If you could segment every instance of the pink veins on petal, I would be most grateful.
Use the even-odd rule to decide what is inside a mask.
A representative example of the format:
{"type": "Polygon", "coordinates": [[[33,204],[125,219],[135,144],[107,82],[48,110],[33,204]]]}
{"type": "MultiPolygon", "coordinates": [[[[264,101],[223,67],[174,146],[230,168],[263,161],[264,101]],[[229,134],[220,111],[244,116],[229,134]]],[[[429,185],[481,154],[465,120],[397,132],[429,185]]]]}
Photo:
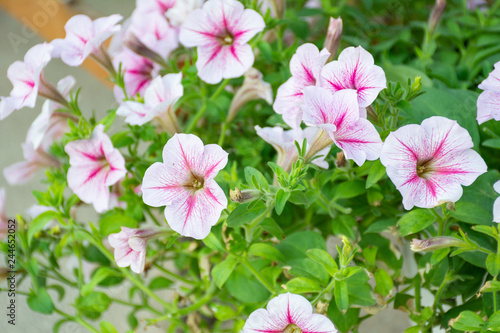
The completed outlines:
{"type": "Polygon", "coordinates": [[[219,146],[212,144],[204,146],[202,141],[196,136],[191,134],[176,134],[166,144],[163,151],[163,163],[154,163],[146,172],[142,183],[143,199],[146,204],[155,207],[165,206],[165,215],[167,222],[172,229],[185,236],[202,239],[208,235],[212,226],[216,224],[223,209],[227,208],[227,199],[223,191],[213,178],[227,163],[227,153],[219,146]]]}

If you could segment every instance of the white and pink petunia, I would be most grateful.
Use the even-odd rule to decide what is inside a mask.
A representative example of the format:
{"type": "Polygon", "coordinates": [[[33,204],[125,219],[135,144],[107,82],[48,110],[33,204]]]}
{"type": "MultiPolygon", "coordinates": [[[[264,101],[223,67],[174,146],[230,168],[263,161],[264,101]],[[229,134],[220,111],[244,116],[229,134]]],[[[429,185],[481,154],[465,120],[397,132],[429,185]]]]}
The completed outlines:
{"type": "Polygon", "coordinates": [[[68,185],[73,191],[83,202],[94,205],[95,209],[99,214],[109,209],[110,193],[109,186],[113,185],[125,176],[126,172],[125,165],[125,161],[118,149],[114,148],[110,139],[104,132],[104,126],[101,124],[96,126],[91,139],[74,141],[66,144],[65,150],[69,157],[70,167],[67,175],[68,185]]]}
{"type": "Polygon", "coordinates": [[[379,158],[382,146],[382,142],[380,136],[374,126],[366,119],[360,117],[356,91],[350,89],[346,89],[339,91],[332,95],[330,91],[320,87],[305,87],[304,92],[303,119],[306,124],[318,127],[328,134],[330,140],[344,152],[346,158],[354,160],[356,164],[361,165],[367,160],[375,160],[379,158]]]}
{"type": "Polygon", "coordinates": [[[333,61],[324,66],[321,72],[321,76],[320,85],[326,88],[332,92],[335,92],[347,89],[352,89],[356,90],[360,108],[368,107],[377,97],[380,91],[386,88],[386,79],[385,74],[382,68],[374,64],[374,60],[372,55],[360,46],[357,47],[349,47],[343,50],[340,54],[337,61],[333,61]]]}
{"type": "Polygon", "coordinates": [[[173,7],[166,11],[165,15],[167,18],[170,24],[177,27],[181,26],[189,14],[196,9],[202,7],[205,0],[178,0],[173,7]]]}
{"type": "Polygon", "coordinates": [[[99,62],[105,62],[102,55],[101,44],[122,28],[117,23],[122,20],[122,16],[117,14],[106,17],[99,18],[93,21],[86,15],[79,14],[74,16],[68,20],[65,26],[66,35],[64,39],[56,39],[51,43],[54,47],[54,57],[60,57],[63,62],[70,66],[80,66],[86,58],[92,55],[97,58],[99,62]]]}
{"type": "MultiPolygon", "coordinates": [[[[117,71],[121,63],[121,69],[123,73],[123,79],[126,92],[129,97],[134,97],[138,94],[143,97],[146,89],[154,78],[159,74],[160,66],[151,60],[137,54],[126,48],[125,48],[117,54],[113,59],[113,63],[117,71]]],[[[116,99],[120,102],[125,98],[124,94],[120,87],[115,86],[114,91],[116,99]]]]}
{"type": "Polygon", "coordinates": [[[243,4],[235,0],[208,0],[201,9],[196,9],[190,13],[182,25],[179,38],[182,44],[187,47],[197,47],[198,57],[196,64],[199,77],[204,81],[211,84],[219,83],[222,79],[235,78],[242,76],[254,63],[254,56],[251,46],[247,43],[253,36],[264,29],[265,25],[262,16],[252,9],[244,9],[243,4]]]}
{"type": "Polygon", "coordinates": [[[388,175],[402,195],[404,208],[409,210],[414,206],[425,208],[431,208],[446,202],[455,202],[459,200],[463,192],[462,185],[467,186],[473,183],[477,177],[487,171],[487,167],[484,161],[478,153],[472,149],[473,143],[470,134],[455,121],[443,117],[436,116],[423,120],[421,125],[412,124],[404,126],[389,134],[382,149],[380,160],[386,168],[388,175]]]}
{"type": "MultiPolygon", "coordinates": [[[[302,146],[303,139],[306,138],[308,146],[309,147],[320,130],[319,128],[309,127],[305,129],[293,129],[286,131],[281,127],[265,127],[255,126],[255,130],[260,137],[274,147],[278,154],[276,164],[282,167],[286,172],[290,171],[292,164],[297,160],[298,156],[297,148],[295,144],[296,140],[302,146]]],[[[317,155],[322,155],[322,157],[316,158],[312,163],[322,168],[328,169],[328,162],[324,161],[331,147],[327,147],[317,153],[317,155]]]]}
{"type": "Polygon", "coordinates": [[[44,43],[36,45],[29,49],[24,58],[24,61],[17,61],[10,65],[7,72],[7,76],[13,85],[13,89],[8,97],[2,97],[0,104],[0,119],[3,120],[14,111],[26,107],[34,108],[38,94],[42,94],[46,93],[42,76],[42,71],[51,59],[51,55],[53,48],[50,44],[44,43]]]}
{"type": "Polygon", "coordinates": [[[290,70],[292,75],[284,84],[279,87],[273,108],[278,114],[282,114],[283,119],[291,128],[299,128],[302,121],[303,88],[310,86],[315,86],[319,80],[321,71],[331,53],[325,49],[320,52],[318,48],[313,44],[308,43],[300,46],[292,57],[290,63],[290,70]]]}
{"type": "MultiPolygon", "coordinates": [[[[73,117],[66,113],[53,111],[64,107],[62,105],[50,100],[46,100],[42,107],[42,111],[38,117],[34,120],[27,133],[27,139],[33,146],[36,150],[43,142],[44,146],[43,149],[47,151],[52,142],[62,137],[69,128],[67,119],[73,117]]],[[[68,97],[71,89],[75,85],[75,80],[73,76],[68,76],[58,81],[57,89],[63,97],[68,97]]]]}
{"type": "Polygon", "coordinates": [[[213,144],[205,145],[197,136],[190,134],[175,134],[166,144],[163,151],[163,163],[156,162],[146,170],[142,184],[143,200],[147,205],[155,207],[165,206],[165,217],[167,222],[172,229],[184,236],[202,239],[208,235],[212,226],[216,224],[222,212],[227,206],[227,199],[223,191],[214,179],[218,172],[227,164],[228,155],[220,146],[213,144]]]}
{"type": "Polygon", "coordinates": [[[334,325],[328,317],[320,314],[313,313],[313,308],[309,301],[301,295],[286,293],[278,296],[269,301],[266,309],[259,309],[250,314],[243,328],[243,333],[270,333],[293,332],[322,333],[336,333],[338,332],[334,325]]]}
{"type": "Polygon", "coordinates": [[[162,77],[160,76],[156,77],[145,91],[144,98],[144,103],[133,101],[124,101],[117,111],[117,115],[125,116],[125,121],[132,125],[142,125],[154,119],[158,119],[169,133],[176,133],[180,131],[174,112],[174,105],[183,94],[182,77],[182,73],[168,74],[162,77]]]}
{"type": "Polygon", "coordinates": [[[477,120],[479,124],[481,124],[491,119],[500,120],[500,62],[497,62],[493,71],[489,75],[478,87],[484,91],[480,95],[477,101],[477,120]]]}
{"type": "Polygon", "coordinates": [[[132,271],[139,274],[143,272],[145,265],[147,241],[157,237],[163,233],[156,228],[152,228],[134,229],[125,227],[121,227],[121,232],[114,234],[110,234],[108,237],[109,244],[114,248],[114,255],[116,263],[118,267],[125,267],[130,266],[132,271]]]}
{"type": "MultiPolygon", "coordinates": [[[[493,222],[500,223],[500,198],[497,198],[494,203],[493,210],[493,222]]],[[[498,193],[500,194],[500,181],[497,181],[493,186],[494,190],[498,193]]]]}
{"type": "MultiPolygon", "coordinates": [[[[136,36],[144,46],[156,53],[163,59],[167,59],[168,55],[179,46],[178,39],[178,30],[170,25],[164,16],[156,12],[144,13],[138,12],[134,12],[131,18],[131,22],[125,34],[125,39],[126,45],[130,47],[133,43],[127,43],[127,39],[131,36],[136,36]]],[[[130,48],[135,51],[134,47],[130,48]]]]}

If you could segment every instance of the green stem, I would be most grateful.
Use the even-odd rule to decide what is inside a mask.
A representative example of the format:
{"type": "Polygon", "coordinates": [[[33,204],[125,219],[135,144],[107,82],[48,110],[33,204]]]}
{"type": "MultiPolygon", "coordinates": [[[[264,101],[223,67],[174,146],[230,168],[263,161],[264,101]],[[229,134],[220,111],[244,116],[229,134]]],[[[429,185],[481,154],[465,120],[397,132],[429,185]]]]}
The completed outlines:
{"type": "Polygon", "coordinates": [[[95,333],[101,333],[81,318],[79,317],[72,316],[68,314],[57,309],[54,309],[54,311],[63,317],[68,320],[74,321],[78,323],[84,327],[89,331],[95,333]]]}
{"type": "Polygon", "coordinates": [[[150,207],[146,206],[145,212],[146,210],[146,212],[151,218],[156,225],[161,226],[161,225],[157,218],[152,214],[150,207]]]}
{"type": "Polygon", "coordinates": [[[242,264],[253,274],[266,289],[271,292],[272,296],[276,295],[277,294],[277,290],[260,274],[260,272],[255,269],[248,260],[247,258],[243,258],[236,255],[232,253],[229,253],[232,255],[242,264]]]}
{"type": "Polygon", "coordinates": [[[417,273],[414,283],[415,293],[415,309],[419,314],[421,311],[421,277],[419,273],[417,273]]]}
{"type": "Polygon", "coordinates": [[[204,100],[202,106],[195,115],[189,123],[185,132],[187,133],[191,133],[200,119],[202,118],[207,109],[207,107],[208,101],[214,101],[223,91],[226,86],[229,82],[229,79],[225,79],[218,87],[217,89],[211,97],[207,100],[204,100]]]}
{"type": "Polygon", "coordinates": [[[167,270],[161,266],[156,263],[154,263],[153,266],[160,270],[160,271],[176,280],[183,282],[187,284],[193,285],[197,285],[197,283],[189,280],[181,276],[167,270]]]}
{"type": "Polygon", "coordinates": [[[222,125],[222,127],[220,135],[218,142],[218,145],[222,147],[224,143],[225,137],[225,135],[228,129],[229,125],[227,122],[224,122],[222,125]]]}
{"type": "Polygon", "coordinates": [[[332,279],[327,287],[320,292],[317,296],[311,303],[313,306],[317,304],[320,301],[324,294],[325,294],[331,291],[334,287],[335,280],[333,277],[332,279]]]}

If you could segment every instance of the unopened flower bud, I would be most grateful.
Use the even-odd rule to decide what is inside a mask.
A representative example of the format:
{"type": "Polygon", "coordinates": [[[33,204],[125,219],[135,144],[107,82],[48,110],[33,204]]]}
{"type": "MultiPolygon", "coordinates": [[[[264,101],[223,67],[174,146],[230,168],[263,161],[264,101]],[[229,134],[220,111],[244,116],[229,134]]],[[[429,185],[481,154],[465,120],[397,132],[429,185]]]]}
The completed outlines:
{"type": "Polygon", "coordinates": [[[324,44],[324,48],[328,50],[330,54],[329,61],[335,58],[339,47],[342,35],[343,27],[343,22],[341,18],[336,19],[331,16],[324,44]]]}
{"type": "Polygon", "coordinates": [[[411,86],[411,91],[414,92],[420,92],[422,87],[421,82],[421,76],[417,76],[416,78],[415,76],[415,80],[411,86]]]}
{"type": "Polygon", "coordinates": [[[455,211],[455,203],[453,202],[447,202],[446,205],[446,209],[449,210],[455,211]]]}
{"type": "Polygon", "coordinates": [[[242,191],[237,188],[234,189],[236,190],[230,190],[230,198],[233,202],[237,202],[241,203],[250,202],[259,199],[262,195],[260,191],[256,190],[244,190],[242,191]]]}
{"type": "Polygon", "coordinates": [[[437,27],[438,24],[445,9],[446,5],[446,0],[436,0],[436,3],[431,14],[429,19],[428,24],[429,33],[432,35],[437,27]]]}
{"type": "Polygon", "coordinates": [[[339,152],[338,152],[336,156],[336,161],[335,163],[338,169],[339,168],[345,167],[347,166],[347,162],[345,158],[345,155],[343,151],[339,152]]]}
{"type": "Polygon", "coordinates": [[[126,46],[135,53],[139,55],[149,59],[158,64],[164,67],[168,67],[165,61],[158,53],[154,51],[143,43],[135,34],[129,33],[124,41],[125,46],[126,46]]]}
{"type": "Polygon", "coordinates": [[[263,80],[263,74],[254,68],[250,68],[245,74],[243,83],[239,90],[236,93],[231,103],[226,122],[229,123],[233,120],[238,110],[240,110],[246,103],[250,101],[262,99],[271,105],[273,101],[272,89],[271,85],[263,80]]]}
{"type": "Polygon", "coordinates": [[[468,244],[459,239],[452,237],[441,236],[443,237],[436,237],[423,240],[413,239],[410,245],[411,250],[416,252],[423,251],[428,252],[440,249],[452,247],[464,247],[468,244]]]}
{"type": "Polygon", "coordinates": [[[49,82],[45,80],[45,78],[42,73],[40,76],[40,81],[38,89],[38,94],[43,97],[51,100],[65,107],[69,107],[69,103],[68,102],[62,94],[58,91],[56,87],[49,82]]]}

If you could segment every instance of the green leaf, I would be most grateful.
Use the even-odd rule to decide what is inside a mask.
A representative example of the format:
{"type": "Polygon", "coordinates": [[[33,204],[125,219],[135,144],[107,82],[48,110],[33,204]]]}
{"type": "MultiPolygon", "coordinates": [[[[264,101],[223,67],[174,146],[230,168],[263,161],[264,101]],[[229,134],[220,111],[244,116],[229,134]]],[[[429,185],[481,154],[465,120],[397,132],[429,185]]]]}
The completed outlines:
{"type": "Polygon", "coordinates": [[[307,207],[308,207],[310,203],[307,197],[303,191],[299,190],[293,190],[290,195],[289,199],[287,200],[289,201],[296,205],[304,205],[307,207]]]}
{"type": "Polygon", "coordinates": [[[385,219],[377,221],[376,222],[371,224],[364,232],[365,234],[368,233],[379,233],[385,230],[388,230],[390,226],[395,226],[396,224],[396,219],[394,218],[388,218],[390,219],[385,219]]]}
{"type": "Polygon", "coordinates": [[[384,69],[385,74],[388,81],[399,82],[403,85],[407,84],[409,78],[413,80],[415,77],[420,76],[421,78],[421,83],[423,87],[432,87],[432,81],[424,72],[412,67],[405,65],[392,65],[388,66],[385,66],[384,69]]]}
{"type": "Polygon", "coordinates": [[[349,307],[349,297],[348,293],[347,282],[344,280],[335,280],[334,285],[334,291],[335,301],[339,309],[343,310],[347,310],[349,307]]]}
{"type": "Polygon", "coordinates": [[[103,124],[105,128],[104,127],[104,132],[107,132],[113,123],[116,117],[116,109],[112,110],[110,110],[108,114],[102,119],[97,123],[99,124],[103,124]]]}
{"type": "Polygon", "coordinates": [[[500,256],[495,253],[490,253],[492,254],[489,254],[486,260],[486,267],[488,271],[492,276],[496,277],[500,272],[500,256]]]}
{"type": "Polygon", "coordinates": [[[90,319],[97,319],[109,306],[112,300],[105,293],[101,292],[96,292],[94,291],[85,296],[81,296],[76,299],[75,307],[85,316],[90,319]]]}
{"type": "Polygon", "coordinates": [[[288,199],[290,196],[290,192],[288,191],[283,190],[283,188],[280,188],[277,193],[276,195],[275,210],[278,215],[281,215],[282,212],[288,199]]]}
{"type": "Polygon", "coordinates": [[[250,203],[241,204],[235,208],[227,218],[227,222],[228,226],[233,228],[240,227],[246,224],[251,222],[255,219],[260,217],[267,210],[267,206],[261,201],[257,201],[252,208],[248,209],[248,206],[250,203]]]}
{"type": "Polygon", "coordinates": [[[106,321],[101,321],[100,324],[100,328],[102,333],[118,333],[117,331],[112,324],[106,321]]]}
{"type": "Polygon", "coordinates": [[[270,218],[265,218],[259,225],[262,229],[266,231],[279,240],[281,240],[285,238],[283,231],[279,225],[278,225],[274,219],[270,218]]]}
{"type": "Polygon", "coordinates": [[[481,233],[486,234],[494,238],[497,236],[494,230],[496,230],[496,228],[491,226],[483,225],[476,225],[471,228],[474,230],[481,233]]]}
{"type": "Polygon", "coordinates": [[[374,291],[385,297],[389,295],[392,291],[394,286],[392,277],[384,270],[380,269],[375,272],[374,276],[375,276],[376,285],[374,291]]]}
{"type": "Polygon", "coordinates": [[[316,281],[303,277],[298,277],[291,280],[286,284],[286,288],[289,292],[297,294],[315,292],[320,292],[323,288],[316,281]]]}
{"type": "Polygon", "coordinates": [[[352,215],[340,215],[332,221],[332,230],[335,235],[339,236],[344,235],[353,240],[356,239],[356,234],[355,232],[357,223],[355,219],[352,215]]]}
{"type": "Polygon", "coordinates": [[[120,132],[118,132],[111,136],[111,140],[115,148],[120,148],[124,147],[129,146],[135,142],[135,140],[127,135],[131,132],[128,130],[120,132]]]}
{"type": "Polygon", "coordinates": [[[347,199],[355,197],[365,193],[365,182],[361,180],[351,180],[342,183],[337,187],[335,192],[334,199],[347,199]]]}
{"type": "Polygon", "coordinates": [[[481,293],[492,292],[500,291],[500,281],[492,280],[491,281],[487,281],[484,285],[480,290],[481,293]]]}
{"type": "Polygon", "coordinates": [[[373,164],[369,172],[366,182],[365,188],[367,189],[369,188],[378,182],[386,173],[385,167],[384,167],[380,161],[381,160],[376,160],[373,164]]]}
{"type": "Polygon", "coordinates": [[[400,218],[398,222],[399,230],[402,236],[406,236],[413,233],[416,233],[424,229],[430,225],[435,221],[435,217],[433,215],[429,210],[423,209],[416,209],[406,214],[401,218],[400,218]]]}
{"type": "Polygon", "coordinates": [[[483,146],[491,148],[500,149],[500,139],[489,139],[482,142],[482,144],[483,146]]]}
{"type": "Polygon", "coordinates": [[[500,331],[500,311],[497,311],[488,319],[483,329],[487,331],[498,332],[500,331]]]}
{"type": "Polygon", "coordinates": [[[263,258],[279,262],[284,262],[285,260],[284,256],[283,256],[279,250],[272,246],[268,244],[264,243],[254,243],[256,244],[252,244],[248,250],[248,254],[256,256],[264,257],[263,258]]]}
{"type": "Polygon", "coordinates": [[[477,314],[471,311],[464,311],[456,318],[450,321],[452,327],[457,330],[462,331],[480,331],[484,323],[481,317],[477,314]]]}
{"type": "Polygon", "coordinates": [[[56,218],[60,215],[56,212],[52,211],[46,211],[34,218],[29,225],[27,234],[28,236],[28,243],[30,244],[35,233],[42,231],[46,224],[53,220],[58,219],[56,218]]]}
{"type": "MultiPolygon", "coordinates": [[[[253,275],[245,266],[239,265],[227,280],[224,288],[234,297],[245,304],[262,302],[268,299],[270,293],[253,275]]],[[[269,262],[266,260],[257,260],[250,263],[259,271],[263,269],[269,262]]]]}
{"type": "Polygon", "coordinates": [[[54,309],[54,305],[52,301],[50,296],[45,288],[42,287],[38,288],[36,295],[33,291],[27,299],[27,303],[31,310],[44,314],[51,314],[54,309]]]}
{"type": "Polygon", "coordinates": [[[91,280],[89,282],[82,286],[81,291],[81,296],[85,296],[91,293],[96,286],[102,281],[115,276],[121,276],[121,274],[114,270],[108,267],[99,267],[92,276],[91,280]]]}
{"type": "Polygon", "coordinates": [[[307,256],[316,262],[323,265],[328,272],[331,276],[338,272],[338,266],[335,261],[330,255],[329,253],[321,249],[311,249],[306,252],[307,256]]]}
{"type": "Polygon", "coordinates": [[[262,55],[267,63],[271,63],[273,62],[272,51],[271,46],[265,41],[261,40],[257,45],[258,49],[261,51],[262,55]]]}
{"type": "Polygon", "coordinates": [[[446,257],[447,257],[450,252],[450,248],[443,248],[445,249],[440,249],[436,250],[433,252],[431,257],[430,262],[433,265],[437,265],[442,260],[446,257]]]}
{"type": "Polygon", "coordinates": [[[451,211],[451,216],[455,217],[457,220],[468,223],[475,224],[490,225],[493,218],[492,213],[483,209],[482,207],[474,203],[470,202],[459,202],[455,204],[455,211],[451,211]]]}
{"type": "Polygon", "coordinates": [[[337,329],[342,332],[345,333],[349,331],[351,327],[357,324],[361,308],[350,308],[344,313],[338,309],[336,302],[331,301],[329,306],[327,314],[330,319],[334,322],[337,329]]]}
{"type": "Polygon", "coordinates": [[[135,310],[127,315],[127,321],[129,325],[132,329],[136,329],[138,325],[139,324],[137,319],[135,315],[135,310]]]}
{"type": "Polygon", "coordinates": [[[170,287],[173,283],[172,281],[164,277],[160,276],[159,276],[155,278],[154,278],[149,285],[149,289],[154,290],[165,289],[170,287]]]}
{"type": "Polygon", "coordinates": [[[233,257],[228,257],[223,261],[214,266],[211,273],[216,284],[220,289],[224,285],[236,267],[238,263],[237,259],[233,257]]]}
{"type": "Polygon", "coordinates": [[[119,211],[117,212],[113,211],[109,213],[104,215],[103,215],[99,221],[99,228],[100,232],[103,236],[107,236],[113,233],[119,233],[122,226],[126,227],[133,228],[137,227],[138,221],[131,217],[127,215],[123,212],[119,211]]]}
{"type": "Polygon", "coordinates": [[[249,166],[248,166],[244,168],[245,179],[247,183],[247,184],[252,185],[257,189],[261,188],[267,190],[265,191],[269,191],[269,185],[266,178],[265,177],[261,172],[254,168],[249,166]],[[253,181],[253,177],[255,177],[256,183],[253,181]]]}

